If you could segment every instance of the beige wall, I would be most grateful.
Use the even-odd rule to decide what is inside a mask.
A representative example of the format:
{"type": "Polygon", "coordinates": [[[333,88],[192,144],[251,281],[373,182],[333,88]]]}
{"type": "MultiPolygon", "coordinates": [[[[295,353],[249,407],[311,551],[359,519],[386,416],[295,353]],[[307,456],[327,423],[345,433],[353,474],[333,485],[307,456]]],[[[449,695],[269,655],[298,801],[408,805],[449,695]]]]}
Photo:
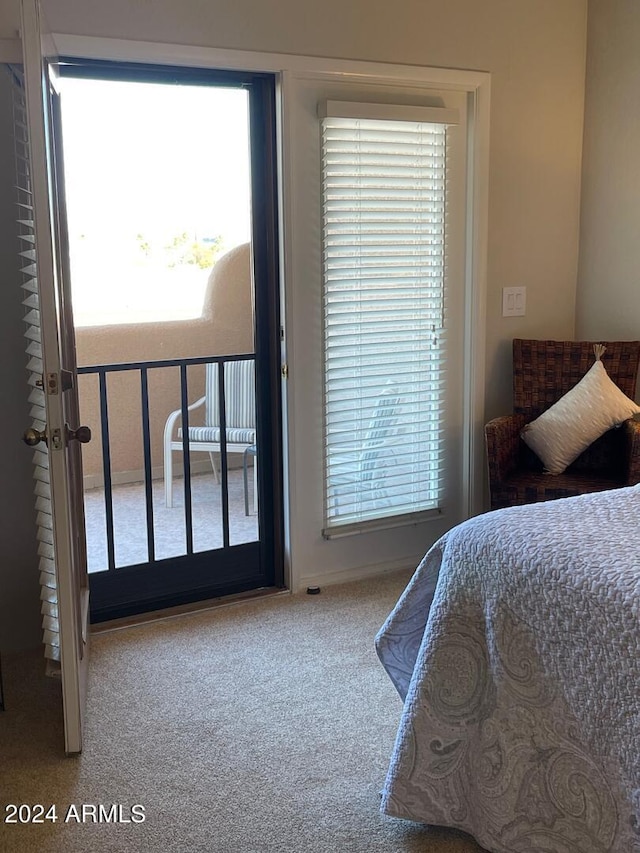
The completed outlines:
{"type": "MultiPolygon", "coordinates": [[[[587,0],[395,0],[324,0],[320,4],[295,0],[195,0],[140,2],[125,0],[43,0],[53,29],[60,32],[264,51],[481,70],[492,74],[488,252],[486,416],[510,409],[510,341],[513,336],[570,337],[574,334],[586,31],[587,0]],[[528,312],[525,318],[503,319],[500,315],[502,286],[527,285],[528,312]]],[[[15,39],[19,25],[18,0],[5,0],[0,6],[0,39],[15,39]]],[[[11,333],[15,347],[22,332],[13,306],[15,295],[0,291],[0,319],[12,319],[11,333]]],[[[24,397],[8,383],[10,408],[18,421],[25,408],[24,397]]],[[[33,543],[15,528],[15,550],[27,558],[33,543]]],[[[0,149],[0,170],[4,180],[12,167],[10,154],[0,149]]],[[[22,614],[17,591],[11,603],[18,620],[22,614]]],[[[9,197],[0,196],[0,202],[13,215],[9,197]]],[[[611,1],[595,3],[597,15],[611,1]]],[[[6,456],[16,453],[14,446],[1,450],[6,456]]]]}
{"type": "Polygon", "coordinates": [[[586,84],[587,99],[585,112],[581,236],[576,324],[577,335],[589,339],[640,339],[640,108],[640,4],[635,0],[590,0],[588,39],[589,49],[586,84]]]}
{"type": "MultiPolygon", "coordinates": [[[[132,3],[127,0],[43,0],[52,29],[58,32],[253,50],[482,70],[492,73],[490,196],[487,316],[487,413],[488,417],[510,408],[510,341],[513,336],[570,337],[574,336],[586,31],[587,0],[398,0],[394,3],[371,0],[324,0],[320,3],[280,0],[266,3],[255,0],[182,0],[156,0],[152,3],[132,3]],[[526,318],[501,318],[501,287],[527,285],[528,306],[526,318]]],[[[10,0],[0,17],[0,38],[12,36],[18,21],[17,0],[10,0]]]]}
{"type": "MultiPolygon", "coordinates": [[[[76,335],[78,364],[83,366],[253,352],[253,318],[249,245],[245,243],[220,258],[210,275],[201,317],[194,320],[80,328],[76,335]]],[[[143,470],[140,382],[140,371],[129,371],[107,376],[108,404],[112,472],[137,472],[143,470]]],[[[150,370],[149,380],[150,422],[152,465],[160,468],[163,463],[162,441],[165,422],[170,412],[180,407],[180,389],[178,368],[150,370]]],[[[83,467],[85,476],[99,474],[102,469],[98,375],[86,375],[79,379],[81,421],[91,426],[94,432],[94,440],[83,448],[83,467]]],[[[188,396],[191,404],[204,394],[204,367],[196,366],[188,369],[188,396]]],[[[199,423],[195,414],[192,424],[199,423]]]]}

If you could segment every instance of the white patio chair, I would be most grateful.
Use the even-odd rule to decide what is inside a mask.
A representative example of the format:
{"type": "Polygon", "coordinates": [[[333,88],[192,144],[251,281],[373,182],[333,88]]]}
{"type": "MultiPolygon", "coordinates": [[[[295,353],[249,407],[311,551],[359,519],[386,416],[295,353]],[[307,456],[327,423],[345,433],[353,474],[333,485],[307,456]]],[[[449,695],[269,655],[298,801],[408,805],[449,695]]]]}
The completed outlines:
{"type": "MultiPolygon", "coordinates": [[[[226,445],[227,453],[244,453],[247,448],[256,446],[255,382],[254,360],[243,360],[225,362],[225,387],[226,445]]],[[[205,409],[204,426],[188,426],[189,448],[191,452],[208,452],[216,481],[220,482],[214,454],[220,451],[221,432],[219,422],[218,385],[218,364],[206,364],[205,395],[188,407],[189,413],[204,405],[205,409]]],[[[170,414],[166,422],[164,432],[164,467],[165,503],[167,507],[173,507],[173,450],[183,451],[182,426],[175,427],[181,418],[181,409],[177,409],[170,414]]],[[[254,506],[256,490],[256,468],[257,458],[254,458],[254,506]]]]}
{"type": "Polygon", "coordinates": [[[402,429],[398,425],[399,416],[402,410],[402,401],[395,383],[390,380],[376,401],[369,425],[359,448],[345,453],[337,453],[329,460],[329,499],[336,511],[342,503],[350,509],[355,500],[370,509],[393,505],[394,489],[388,485],[391,478],[401,472],[396,456],[396,450],[403,447],[402,429]]]}

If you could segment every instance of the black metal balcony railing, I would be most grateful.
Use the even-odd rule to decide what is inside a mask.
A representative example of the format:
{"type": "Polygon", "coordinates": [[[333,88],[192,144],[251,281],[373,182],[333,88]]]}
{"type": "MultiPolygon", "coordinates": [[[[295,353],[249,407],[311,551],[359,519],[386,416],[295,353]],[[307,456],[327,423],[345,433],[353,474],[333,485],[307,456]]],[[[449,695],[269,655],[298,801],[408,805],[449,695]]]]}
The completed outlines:
{"type": "Polygon", "coordinates": [[[147,552],[149,564],[156,562],[152,476],[151,435],[149,400],[149,371],[167,368],[179,368],[184,501],[184,513],[186,540],[186,555],[194,555],[189,426],[189,407],[188,368],[197,365],[218,364],[217,374],[219,406],[221,505],[223,536],[223,549],[230,545],[228,479],[226,393],[224,364],[231,362],[254,360],[254,354],[231,355],[145,361],[78,367],[78,375],[98,375],[99,388],[100,428],[101,432],[107,555],[107,568],[110,572],[116,568],[115,549],[111,446],[108,401],[108,376],[115,373],[138,371],[140,378],[140,397],[145,498],[147,552]]]}

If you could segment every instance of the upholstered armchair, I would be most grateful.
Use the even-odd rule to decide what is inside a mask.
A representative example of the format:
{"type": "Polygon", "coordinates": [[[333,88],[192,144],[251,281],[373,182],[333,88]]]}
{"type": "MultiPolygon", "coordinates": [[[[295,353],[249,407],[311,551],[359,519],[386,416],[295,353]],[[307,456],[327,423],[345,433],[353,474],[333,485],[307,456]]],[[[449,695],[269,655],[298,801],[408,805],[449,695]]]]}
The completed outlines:
{"type": "MultiPolygon", "coordinates": [[[[543,470],[543,463],[521,438],[523,429],[575,387],[594,364],[594,342],[567,342],[514,339],[513,344],[513,414],[492,420],[485,427],[492,509],[553,499],[640,483],[640,421],[628,418],[619,427],[610,429],[582,452],[561,474],[550,474],[543,470]]],[[[601,361],[609,377],[628,398],[635,399],[640,352],[640,341],[602,342],[605,348],[601,361]]]]}

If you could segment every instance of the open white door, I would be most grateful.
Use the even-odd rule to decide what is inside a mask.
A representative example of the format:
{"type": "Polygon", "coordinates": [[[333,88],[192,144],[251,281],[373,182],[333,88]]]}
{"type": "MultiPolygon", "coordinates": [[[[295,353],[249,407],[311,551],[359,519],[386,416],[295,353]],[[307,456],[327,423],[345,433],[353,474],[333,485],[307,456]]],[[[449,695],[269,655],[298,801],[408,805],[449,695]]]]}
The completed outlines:
{"type": "Polygon", "coordinates": [[[81,456],[79,442],[90,440],[90,431],[85,427],[78,428],[78,401],[74,338],[69,285],[65,221],[59,212],[64,209],[64,191],[61,168],[58,97],[55,91],[54,58],[43,24],[38,0],[22,0],[22,34],[31,170],[31,185],[36,244],[36,259],[43,367],[42,385],[45,397],[46,427],[43,431],[29,430],[25,437],[28,444],[46,443],[50,476],[53,529],[53,550],[56,574],[66,753],[73,754],[81,752],[88,659],[88,585],[83,505],[81,456]]]}

